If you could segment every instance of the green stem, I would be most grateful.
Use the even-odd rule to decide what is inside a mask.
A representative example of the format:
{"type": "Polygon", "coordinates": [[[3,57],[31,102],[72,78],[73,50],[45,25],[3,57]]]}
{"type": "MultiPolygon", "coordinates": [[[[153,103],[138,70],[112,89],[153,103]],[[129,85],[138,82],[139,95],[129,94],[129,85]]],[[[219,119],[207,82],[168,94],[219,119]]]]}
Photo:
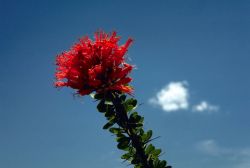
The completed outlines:
{"type": "Polygon", "coordinates": [[[115,93],[114,92],[112,101],[115,108],[116,114],[119,120],[119,121],[117,124],[122,128],[123,128],[131,140],[132,144],[132,145],[136,150],[136,154],[140,160],[140,161],[143,166],[142,168],[151,168],[151,167],[148,161],[148,157],[145,152],[144,148],[144,144],[141,141],[139,136],[135,133],[134,133],[133,129],[129,123],[129,120],[126,109],[122,103],[122,101],[117,93],[115,93]]]}

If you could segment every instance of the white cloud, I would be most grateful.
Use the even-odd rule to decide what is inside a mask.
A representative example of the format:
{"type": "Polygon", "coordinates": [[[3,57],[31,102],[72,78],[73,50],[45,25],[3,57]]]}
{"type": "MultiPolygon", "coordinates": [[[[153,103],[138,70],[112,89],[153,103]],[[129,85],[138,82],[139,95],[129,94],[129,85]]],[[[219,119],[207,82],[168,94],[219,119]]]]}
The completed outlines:
{"type": "Polygon", "coordinates": [[[240,159],[242,160],[240,161],[232,167],[235,168],[246,168],[250,167],[250,157],[242,156],[244,157],[240,159]]]}
{"type": "Polygon", "coordinates": [[[164,111],[168,112],[172,112],[180,110],[187,110],[189,109],[194,112],[198,112],[200,113],[205,112],[212,113],[210,112],[215,112],[219,110],[219,106],[215,105],[213,105],[204,100],[197,104],[192,105],[189,100],[190,98],[189,90],[188,86],[188,82],[184,81],[178,81],[176,82],[171,82],[159,91],[156,94],[153,98],[149,99],[149,103],[153,105],[159,106],[164,111]]]}
{"type": "Polygon", "coordinates": [[[235,152],[234,150],[234,153],[236,153],[234,159],[235,163],[233,164],[233,168],[249,168],[250,166],[250,149],[249,147],[247,148],[241,149],[237,149],[239,150],[235,152]]]}
{"type": "Polygon", "coordinates": [[[214,141],[216,140],[210,139],[209,140],[205,140],[200,142],[197,144],[196,145],[196,146],[198,150],[203,152],[203,153],[215,156],[217,156],[229,153],[230,151],[229,149],[223,148],[217,145],[218,144],[214,141]]]}
{"type": "Polygon", "coordinates": [[[189,105],[188,99],[189,95],[189,92],[186,86],[187,86],[187,82],[171,82],[157,93],[155,97],[149,100],[150,103],[156,105],[160,106],[163,110],[167,112],[171,112],[179,110],[183,110],[188,109],[189,105]]]}
{"type": "Polygon", "coordinates": [[[208,111],[212,112],[220,110],[219,109],[219,107],[214,105],[209,104],[207,101],[202,101],[198,104],[193,106],[193,111],[196,112],[201,112],[208,111]]]}
{"type": "MultiPolygon", "coordinates": [[[[250,148],[248,147],[245,148],[225,147],[218,145],[216,141],[212,139],[208,139],[210,140],[205,140],[200,142],[196,144],[196,149],[197,149],[203,153],[214,157],[215,158],[222,157],[225,162],[225,166],[223,167],[232,168],[249,168],[250,166],[250,148]]],[[[209,158],[212,162],[213,158],[209,158]]],[[[207,156],[205,157],[208,158],[207,156]]]]}

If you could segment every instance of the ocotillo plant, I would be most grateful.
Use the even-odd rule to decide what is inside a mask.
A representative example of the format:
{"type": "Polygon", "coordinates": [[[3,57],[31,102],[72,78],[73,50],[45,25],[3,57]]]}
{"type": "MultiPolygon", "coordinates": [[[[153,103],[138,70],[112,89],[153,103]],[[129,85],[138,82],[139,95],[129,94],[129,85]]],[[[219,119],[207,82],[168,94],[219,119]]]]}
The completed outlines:
{"type": "Polygon", "coordinates": [[[152,138],[152,130],[145,131],[143,128],[144,117],[141,116],[135,111],[137,106],[137,100],[133,98],[127,98],[133,94],[133,89],[129,84],[132,80],[132,78],[128,76],[134,67],[126,62],[125,56],[128,49],[133,40],[130,37],[125,44],[120,46],[118,43],[120,39],[115,32],[108,34],[101,31],[95,33],[95,37],[93,41],[87,36],[80,39],[78,43],[74,44],[69,51],[64,52],[56,57],[57,70],[55,74],[56,79],[55,84],[56,87],[70,87],[76,90],[77,94],[82,96],[89,95],[94,99],[98,101],[97,110],[105,115],[108,121],[102,128],[108,130],[116,136],[117,147],[125,152],[120,158],[131,163],[136,168],[171,168],[165,160],[160,160],[161,150],[156,148],[150,142],[155,138],[152,138]]]}

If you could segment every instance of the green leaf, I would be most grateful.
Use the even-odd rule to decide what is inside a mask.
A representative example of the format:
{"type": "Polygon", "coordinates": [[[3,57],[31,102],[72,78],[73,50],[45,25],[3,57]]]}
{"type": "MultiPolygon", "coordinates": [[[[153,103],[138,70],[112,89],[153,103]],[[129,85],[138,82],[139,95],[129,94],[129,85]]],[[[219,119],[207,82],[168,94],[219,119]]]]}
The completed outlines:
{"type": "Polygon", "coordinates": [[[144,135],[144,130],[143,129],[139,129],[139,133],[141,137],[142,136],[144,135]]]}
{"type": "Polygon", "coordinates": [[[130,138],[125,136],[121,137],[118,137],[117,139],[118,145],[116,146],[120,149],[124,150],[128,150],[129,148],[130,138]]]}
{"type": "Polygon", "coordinates": [[[109,131],[114,134],[118,134],[121,133],[122,129],[118,128],[110,128],[109,131]]]}
{"type": "Polygon", "coordinates": [[[114,107],[110,105],[105,105],[106,107],[106,111],[105,116],[109,121],[110,119],[115,117],[115,114],[114,107]]]}
{"type": "Polygon", "coordinates": [[[107,123],[103,126],[103,129],[107,129],[114,125],[116,121],[114,117],[113,119],[112,119],[107,123]]]}
{"type": "Polygon", "coordinates": [[[122,155],[121,158],[122,159],[128,160],[132,157],[130,153],[126,153],[122,155]]]}
{"type": "Polygon", "coordinates": [[[118,149],[124,150],[128,150],[126,149],[130,146],[129,145],[130,140],[126,137],[127,138],[121,138],[119,141],[118,146],[117,144],[118,149]]]}
{"type": "Polygon", "coordinates": [[[161,152],[161,149],[157,149],[155,150],[154,150],[152,154],[157,157],[158,157],[161,152]]]}
{"type": "Polygon", "coordinates": [[[124,102],[124,104],[125,108],[127,112],[129,112],[135,109],[137,104],[137,100],[132,98],[128,99],[124,102]]]}
{"type": "Polygon", "coordinates": [[[139,123],[143,124],[144,120],[144,116],[143,118],[142,116],[139,122],[139,123]]]}
{"type": "Polygon", "coordinates": [[[159,159],[155,159],[153,163],[154,164],[154,168],[160,168],[160,163],[159,159]]]}
{"type": "Polygon", "coordinates": [[[127,99],[126,104],[127,104],[131,105],[135,107],[137,104],[137,100],[136,99],[130,98],[131,99],[127,99]]]}
{"type": "Polygon", "coordinates": [[[138,123],[137,125],[136,123],[136,127],[142,127],[144,125],[142,123],[138,123]]]}
{"type": "Polygon", "coordinates": [[[129,122],[131,123],[142,124],[142,125],[144,124],[140,123],[142,117],[140,115],[139,116],[137,112],[133,112],[130,116],[129,118],[129,122]]]}
{"type": "Polygon", "coordinates": [[[150,139],[152,137],[153,131],[151,130],[150,129],[147,133],[147,138],[150,139]]]}
{"type": "Polygon", "coordinates": [[[161,168],[166,168],[164,167],[168,164],[167,163],[164,159],[163,161],[161,161],[159,165],[160,167],[161,168]]]}
{"type": "Polygon", "coordinates": [[[123,101],[127,100],[126,99],[126,95],[124,94],[120,96],[120,99],[123,101]]]}
{"type": "Polygon", "coordinates": [[[145,142],[149,141],[152,136],[153,133],[152,130],[148,130],[150,131],[147,131],[147,133],[143,134],[142,137],[143,142],[145,142]]]}
{"type": "Polygon", "coordinates": [[[139,165],[135,165],[135,167],[133,168],[141,168],[143,167],[139,165]]]}
{"type": "Polygon", "coordinates": [[[148,145],[145,151],[146,154],[148,154],[152,153],[155,149],[155,147],[151,144],[149,145],[148,145]]]}
{"type": "Polygon", "coordinates": [[[134,108],[134,106],[130,105],[126,105],[126,111],[129,112],[133,110],[134,108]]]}
{"type": "Polygon", "coordinates": [[[105,106],[105,101],[103,100],[101,100],[97,106],[98,111],[104,113],[102,112],[106,112],[107,108],[106,104],[105,106]]]}

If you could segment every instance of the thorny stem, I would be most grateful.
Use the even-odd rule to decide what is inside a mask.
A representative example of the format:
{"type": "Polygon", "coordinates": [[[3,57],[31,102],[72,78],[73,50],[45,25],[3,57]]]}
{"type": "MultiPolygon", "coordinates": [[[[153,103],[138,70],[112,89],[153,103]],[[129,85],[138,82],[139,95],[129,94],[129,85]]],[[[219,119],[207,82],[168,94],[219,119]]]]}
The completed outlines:
{"type": "Polygon", "coordinates": [[[144,166],[141,168],[151,168],[147,159],[147,156],[144,150],[144,145],[140,140],[139,136],[135,133],[134,132],[130,124],[129,123],[129,119],[125,108],[123,104],[122,105],[122,101],[117,93],[115,93],[114,92],[112,101],[115,108],[116,114],[119,120],[118,125],[123,128],[128,135],[131,140],[132,144],[132,145],[136,150],[136,155],[140,158],[141,164],[144,166]]]}

